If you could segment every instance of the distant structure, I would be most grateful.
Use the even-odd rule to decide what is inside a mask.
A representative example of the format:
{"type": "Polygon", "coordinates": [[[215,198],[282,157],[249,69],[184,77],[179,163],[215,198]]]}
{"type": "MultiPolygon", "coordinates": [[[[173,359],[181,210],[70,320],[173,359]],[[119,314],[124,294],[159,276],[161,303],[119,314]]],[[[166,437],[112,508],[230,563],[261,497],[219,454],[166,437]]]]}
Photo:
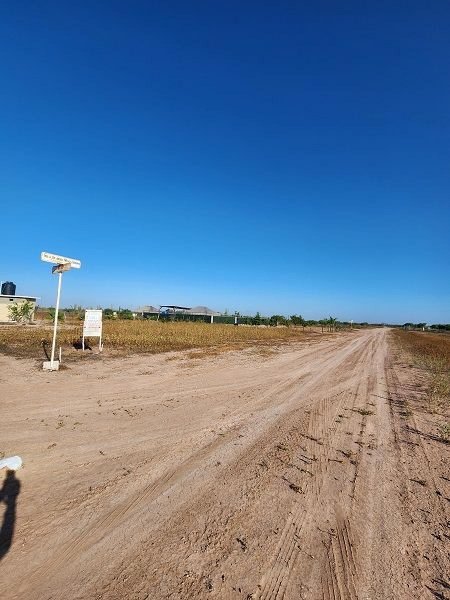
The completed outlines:
{"type": "Polygon", "coordinates": [[[160,313],[160,308],[149,305],[147,305],[136,308],[134,312],[139,315],[143,318],[151,318],[158,317],[160,313]]]}
{"type": "Polygon", "coordinates": [[[151,305],[145,305],[135,309],[135,313],[145,319],[166,319],[194,320],[213,321],[215,316],[219,316],[222,314],[205,306],[186,307],[175,305],[160,305],[159,308],[151,305]]]}
{"type": "Polygon", "coordinates": [[[175,305],[160,305],[160,314],[165,316],[169,316],[173,318],[175,318],[176,315],[180,315],[185,314],[190,310],[188,307],[184,307],[175,305]]]}
{"type": "Polygon", "coordinates": [[[25,302],[31,303],[33,308],[31,316],[31,320],[34,320],[34,314],[36,305],[37,297],[33,296],[17,295],[15,293],[16,286],[11,282],[4,282],[1,287],[0,302],[0,322],[12,322],[13,320],[10,315],[9,306],[16,304],[21,304],[25,302]]]}
{"type": "Polygon", "coordinates": [[[186,311],[189,314],[193,315],[212,316],[219,316],[221,313],[213,310],[205,306],[198,306],[191,308],[186,311]]]}

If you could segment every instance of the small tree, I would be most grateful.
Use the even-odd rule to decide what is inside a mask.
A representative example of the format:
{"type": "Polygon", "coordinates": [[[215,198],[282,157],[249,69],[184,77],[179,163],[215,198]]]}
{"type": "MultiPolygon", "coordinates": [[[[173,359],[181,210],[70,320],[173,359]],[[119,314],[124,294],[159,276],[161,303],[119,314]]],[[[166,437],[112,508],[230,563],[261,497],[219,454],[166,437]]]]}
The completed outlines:
{"type": "Polygon", "coordinates": [[[255,316],[254,318],[253,316],[252,323],[254,325],[260,325],[261,323],[261,316],[259,312],[260,311],[258,311],[255,316]]]}
{"type": "Polygon", "coordinates": [[[328,320],[326,318],[319,320],[319,324],[321,325],[321,331],[323,335],[324,329],[324,325],[325,327],[328,323],[328,320]]]}
{"type": "Polygon", "coordinates": [[[329,330],[331,332],[336,330],[336,326],[337,320],[335,317],[330,316],[328,320],[329,330]]]}
{"type": "MultiPolygon", "coordinates": [[[[55,320],[56,311],[55,308],[49,308],[48,311],[48,317],[53,323],[55,320]]],[[[66,316],[64,311],[59,310],[58,313],[58,320],[60,321],[64,321],[66,316]]]]}
{"type": "Polygon", "coordinates": [[[272,326],[285,325],[287,324],[286,318],[284,316],[280,315],[272,315],[269,320],[269,324],[272,326]]]}
{"type": "Polygon", "coordinates": [[[291,322],[296,326],[302,326],[304,331],[306,324],[306,322],[302,315],[292,315],[290,318],[291,322]]]}
{"type": "Polygon", "coordinates": [[[307,323],[305,319],[300,315],[299,317],[301,321],[301,323],[300,323],[303,329],[304,332],[305,328],[305,327],[307,323]]]}
{"type": "Polygon", "coordinates": [[[8,310],[11,320],[15,321],[19,323],[23,323],[30,322],[34,311],[34,308],[32,303],[28,301],[23,302],[19,303],[16,302],[8,306],[8,310]]]}
{"type": "Polygon", "coordinates": [[[134,319],[133,318],[133,313],[128,309],[122,309],[118,314],[119,319],[130,320],[134,319]]]}

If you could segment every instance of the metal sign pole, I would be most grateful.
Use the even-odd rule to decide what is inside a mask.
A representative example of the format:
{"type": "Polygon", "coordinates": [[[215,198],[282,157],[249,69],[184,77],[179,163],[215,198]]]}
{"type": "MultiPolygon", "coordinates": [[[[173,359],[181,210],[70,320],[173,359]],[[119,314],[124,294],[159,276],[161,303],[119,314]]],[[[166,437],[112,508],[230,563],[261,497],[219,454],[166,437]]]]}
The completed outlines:
{"type": "Polygon", "coordinates": [[[71,269],[71,268],[75,268],[79,269],[81,266],[81,261],[74,259],[53,254],[45,252],[41,252],[41,259],[42,261],[51,263],[57,265],[52,268],[52,274],[59,274],[58,283],[53,332],[52,348],[51,355],[51,360],[43,363],[43,370],[58,370],[61,360],[61,349],[60,347],[59,361],[55,361],[56,340],[59,311],[62,280],[62,273],[71,269]]]}
{"type": "Polygon", "coordinates": [[[62,279],[62,271],[58,275],[58,281],[57,296],[55,314],[53,334],[52,348],[51,357],[51,370],[54,366],[54,359],[56,343],[56,339],[57,329],[59,310],[60,298],[62,279]]]}

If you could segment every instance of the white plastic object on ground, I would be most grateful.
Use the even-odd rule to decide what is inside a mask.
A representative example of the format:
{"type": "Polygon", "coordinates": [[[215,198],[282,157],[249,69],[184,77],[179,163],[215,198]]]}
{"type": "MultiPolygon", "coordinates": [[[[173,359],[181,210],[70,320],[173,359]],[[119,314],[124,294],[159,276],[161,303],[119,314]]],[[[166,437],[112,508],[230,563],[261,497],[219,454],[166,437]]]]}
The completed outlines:
{"type": "Polygon", "coordinates": [[[11,457],[5,458],[0,460],[0,469],[5,468],[9,469],[10,470],[17,470],[21,468],[22,466],[22,461],[21,457],[17,456],[13,456],[11,457]]]}

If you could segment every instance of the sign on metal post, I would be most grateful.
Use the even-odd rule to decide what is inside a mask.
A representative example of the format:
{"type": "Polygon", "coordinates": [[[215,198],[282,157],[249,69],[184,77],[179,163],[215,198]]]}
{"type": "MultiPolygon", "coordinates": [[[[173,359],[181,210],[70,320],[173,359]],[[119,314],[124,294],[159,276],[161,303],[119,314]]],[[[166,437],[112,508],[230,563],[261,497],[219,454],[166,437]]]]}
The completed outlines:
{"type": "Polygon", "coordinates": [[[69,271],[71,268],[71,267],[70,263],[66,263],[62,264],[59,264],[52,267],[52,274],[59,273],[61,273],[69,271]]]}
{"type": "Polygon", "coordinates": [[[81,261],[79,260],[61,256],[54,254],[45,252],[41,252],[41,261],[52,263],[58,265],[69,264],[71,268],[81,268],[81,261]]]}
{"type": "Polygon", "coordinates": [[[59,369],[60,360],[54,361],[55,354],[57,330],[60,300],[62,280],[62,274],[72,268],[81,268],[81,263],[79,260],[61,256],[45,252],[41,252],[41,259],[42,261],[51,263],[57,265],[52,268],[52,274],[58,274],[58,284],[53,333],[51,360],[43,363],[43,368],[51,371],[59,369]]]}
{"type": "Polygon", "coordinates": [[[85,317],[83,327],[82,346],[83,352],[85,349],[85,337],[99,337],[99,349],[101,352],[103,348],[102,343],[102,310],[100,309],[92,310],[94,309],[87,309],[85,312],[85,317]]]}

